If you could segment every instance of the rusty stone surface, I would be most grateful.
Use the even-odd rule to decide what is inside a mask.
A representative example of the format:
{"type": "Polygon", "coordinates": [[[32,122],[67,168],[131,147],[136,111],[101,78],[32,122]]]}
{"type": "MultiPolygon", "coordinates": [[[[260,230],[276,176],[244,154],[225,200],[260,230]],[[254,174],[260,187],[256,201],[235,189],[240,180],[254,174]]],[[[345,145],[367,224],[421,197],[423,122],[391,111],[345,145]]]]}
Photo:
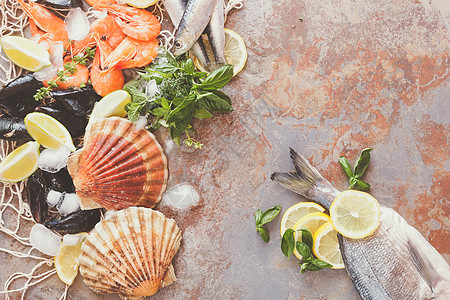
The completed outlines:
{"type": "MultiPolygon", "coordinates": [[[[307,157],[317,169],[339,189],[347,188],[347,178],[336,161],[343,154],[353,163],[363,148],[372,146],[372,162],[364,178],[372,187],[370,191],[382,204],[394,208],[412,225],[450,262],[450,157],[449,153],[450,87],[449,69],[450,5],[447,0],[374,0],[277,1],[245,0],[243,9],[230,13],[226,26],[241,35],[247,44],[249,57],[246,67],[224,90],[233,100],[235,111],[195,123],[196,138],[205,144],[203,151],[176,147],[168,153],[170,176],[169,187],[184,182],[192,184],[202,194],[198,206],[184,210],[174,210],[163,202],[156,208],[176,220],[183,232],[182,245],[174,261],[178,282],[158,292],[152,299],[360,299],[345,270],[328,270],[299,274],[298,262],[294,257],[287,261],[280,249],[279,223],[281,216],[267,226],[271,233],[271,241],[266,245],[254,230],[254,212],[259,208],[264,210],[278,204],[284,205],[281,214],[290,206],[305,199],[271,182],[270,175],[276,171],[287,171],[292,168],[287,147],[292,147],[307,157]]],[[[69,291],[69,299],[94,299],[94,295],[78,278],[69,291]]],[[[40,299],[49,292],[49,284],[33,288],[27,295],[32,299],[40,299]]],[[[14,260],[7,269],[17,271],[21,264],[14,260]]],[[[167,133],[162,131],[157,134],[163,144],[167,133]]],[[[2,264],[9,256],[0,253],[2,264]]],[[[98,299],[113,299],[108,296],[97,296],[98,299]]],[[[2,270],[1,283],[7,278],[2,270]]],[[[52,281],[52,290],[58,285],[52,281]]]]}

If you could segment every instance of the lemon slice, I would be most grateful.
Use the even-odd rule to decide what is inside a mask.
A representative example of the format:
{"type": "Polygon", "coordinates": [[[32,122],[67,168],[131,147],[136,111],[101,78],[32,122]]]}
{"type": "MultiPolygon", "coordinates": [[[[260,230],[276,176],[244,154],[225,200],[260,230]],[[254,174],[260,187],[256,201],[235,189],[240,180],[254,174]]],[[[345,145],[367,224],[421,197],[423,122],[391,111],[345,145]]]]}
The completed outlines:
{"type": "Polygon", "coordinates": [[[340,250],[336,230],[335,230],[331,221],[324,224],[317,230],[313,236],[313,252],[316,257],[332,265],[334,269],[341,269],[345,267],[342,256],[340,250]]]}
{"type": "MultiPolygon", "coordinates": [[[[311,233],[313,236],[317,230],[324,224],[329,221],[330,221],[330,217],[327,215],[321,212],[314,212],[316,213],[311,213],[307,215],[302,218],[297,222],[294,224],[293,228],[295,232],[294,237],[295,235],[295,241],[301,241],[301,232],[298,232],[299,229],[308,229],[311,233]]],[[[296,249],[295,248],[294,253],[294,254],[297,258],[302,259],[302,256],[298,253],[296,249]]]]}
{"type": "Polygon", "coordinates": [[[95,103],[92,113],[90,117],[89,124],[98,119],[114,116],[123,117],[127,116],[127,111],[125,109],[126,104],[131,103],[131,97],[129,93],[124,90],[117,90],[110,93],[103,97],[99,102],[95,103]]]}
{"type": "MultiPolygon", "coordinates": [[[[234,76],[241,71],[244,67],[247,60],[247,52],[244,40],[243,41],[242,37],[235,32],[229,29],[225,29],[225,57],[227,63],[233,65],[234,76]]],[[[210,58],[211,62],[215,61],[213,52],[210,44],[208,39],[206,35],[202,35],[206,51],[209,58],[210,58]]],[[[191,53],[194,64],[199,70],[203,72],[207,72],[205,68],[202,65],[198,58],[191,53]]]]}
{"type": "Polygon", "coordinates": [[[71,285],[76,277],[78,273],[78,269],[79,265],[78,258],[81,252],[81,247],[88,235],[87,233],[79,233],[77,234],[70,234],[64,235],[63,240],[57,254],[54,258],[55,268],[60,279],[66,284],[71,285]]]}
{"type": "Polygon", "coordinates": [[[49,52],[43,47],[35,42],[19,36],[7,36],[0,39],[0,43],[3,50],[9,59],[15,64],[20,67],[33,72],[37,71],[41,69],[46,66],[50,66],[51,65],[49,52]]]}
{"type": "Polygon", "coordinates": [[[30,141],[21,146],[16,149],[3,159],[3,160],[0,164],[0,181],[7,182],[16,182],[21,181],[27,178],[35,172],[38,166],[37,162],[39,155],[39,143],[34,141],[30,141]]]}
{"type": "Polygon", "coordinates": [[[26,128],[31,137],[41,144],[44,147],[52,149],[57,149],[61,147],[61,146],[65,146],[72,151],[75,151],[75,147],[72,141],[71,135],[65,127],[58,121],[52,117],[43,113],[34,112],[27,115],[24,120],[26,128]]]}
{"type": "Polygon", "coordinates": [[[123,1],[120,3],[124,3],[137,8],[146,8],[150,6],[155,4],[159,0],[125,0],[127,1],[123,1]]]}
{"type": "Polygon", "coordinates": [[[294,227],[295,223],[305,216],[311,213],[318,212],[324,212],[325,209],[321,206],[315,203],[311,202],[300,202],[288,208],[286,212],[285,212],[281,221],[280,233],[282,237],[284,233],[287,229],[294,227]]]}
{"type": "Polygon", "coordinates": [[[378,228],[380,220],[380,208],[377,200],[367,193],[353,190],[348,190],[339,194],[332,203],[330,209],[330,215],[334,228],[341,234],[347,237],[356,239],[365,237],[371,234],[378,228]]]}

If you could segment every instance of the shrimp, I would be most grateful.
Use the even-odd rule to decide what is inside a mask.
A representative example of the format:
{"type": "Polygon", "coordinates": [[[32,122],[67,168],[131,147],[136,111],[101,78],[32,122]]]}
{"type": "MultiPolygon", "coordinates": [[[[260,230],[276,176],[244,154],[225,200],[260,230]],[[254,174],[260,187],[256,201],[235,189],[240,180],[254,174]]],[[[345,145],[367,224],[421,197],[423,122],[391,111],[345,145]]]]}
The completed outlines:
{"type": "Polygon", "coordinates": [[[117,3],[116,0],[86,0],[87,3],[95,8],[97,8],[97,5],[104,4],[115,4],[117,3]]]}
{"type": "Polygon", "coordinates": [[[68,34],[66,30],[64,21],[59,18],[47,9],[40,5],[34,2],[26,0],[17,0],[20,4],[25,12],[38,28],[43,31],[44,35],[43,36],[50,42],[58,41],[62,41],[65,48],[69,45],[69,41],[68,34]]]}
{"type": "Polygon", "coordinates": [[[142,67],[152,62],[157,55],[159,45],[157,40],[155,39],[148,41],[139,41],[129,37],[126,37],[111,53],[106,59],[103,63],[104,72],[112,68],[120,69],[124,69],[138,67],[142,67]]]}
{"type": "Polygon", "coordinates": [[[92,47],[96,45],[96,41],[94,35],[109,43],[114,50],[122,41],[126,36],[121,30],[117,24],[112,16],[108,15],[108,16],[96,20],[91,26],[90,31],[88,35],[85,39],[76,42],[72,45],[71,50],[73,56],[78,54],[84,52],[87,47],[92,47]]]}
{"type": "Polygon", "coordinates": [[[143,41],[148,41],[156,38],[159,34],[161,29],[161,25],[156,17],[150,12],[146,10],[117,4],[107,5],[109,4],[101,4],[96,7],[101,10],[105,10],[109,13],[114,16],[116,22],[125,34],[132,38],[143,41]]]}
{"type": "Polygon", "coordinates": [[[102,97],[116,90],[122,89],[125,80],[121,70],[115,69],[111,69],[106,72],[103,72],[102,65],[102,60],[105,60],[108,55],[112,52],[112,49],[108,42],[104,41],[100,39],[96,38],[97,47],[91,70],[90,75],[91,80],[94,90],[102,97]]]}
{"type": "MultiPolygon", "coordinates": [[[[73,75],[69,72],[65,75],[64,80],[65,81],[58,81],[56,82],[58,86],[57,90],[62,90],[67,89],[73,87],[78,87],[82,84],[86,84],[89,78],[89,71],[87,67],[83,65],[79,64],[75,66],[76,70],[73,75]]],[[[56,80],[58,76],[55,76],[55,77],[47,81],[43,81],[44,86],[49,86],[48,81],[52,81],[56,80]]],[[[72,63],[71,59],[66,59],[64,64],[68,63],[72,63]]],[[[60,70],[65,70],[62,68],[60,68],[60,70]]]]}

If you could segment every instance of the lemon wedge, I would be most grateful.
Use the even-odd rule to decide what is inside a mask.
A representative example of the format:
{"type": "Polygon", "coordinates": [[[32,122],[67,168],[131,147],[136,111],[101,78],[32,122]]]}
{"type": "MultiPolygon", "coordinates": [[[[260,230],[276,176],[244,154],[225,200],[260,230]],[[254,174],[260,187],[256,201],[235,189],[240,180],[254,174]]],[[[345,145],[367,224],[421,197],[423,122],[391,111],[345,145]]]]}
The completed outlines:
{"type": "Polygon", "coordinates": [[[339,194],[332,203],[330,209],[330,215],[334,228],[341,234],[347,237],[356,239],[365,237],[371,234],[378,228],[380,220],[380,208],[377,200],[367,193],[354,190],[348,190],[339,194]]]}
{"type": "Polygon", "coordinates": [[[153,5],[159,1],[157,0],[128,0],[126,1],[121,1],[124,3],[137,8],[146,8],[152,5],[153,5]]]}
{"type": "Polygon", "coordinates": [[[131,103],[131,97],[129,93],[124,90],[117,90],[110,93],[103,97],[100,101],[95,103],[89,122],[90,123],[101,118],[104,118],[113,116],[124,117],[127,115],[127,111],[125,109],[126,104],[131,103]]]}
{"type": "Polygon", "coordinates": [[[39,155],[39,143],[34,141],[30,141],[21,146],[16,149],[3,159],[3,160],[0,164],[0,181],[7,182],[16,182],[21,181],[27,178],[35,172],[38,166],[37,162],[39,155]]]}
{"type": "MultiPolygon", "coordinates": [[[[313,236],[317,230],[324,224],[329,221],[330,221],[330,217],[327,215],[321,212],[314,212],[316,213],[311,213],[307,215],[302,218],[297,222],[295,224],[293,227],[295,239],[296,243],[298,241],[302,241],[301,238],[301,232],[297,231],[300,229],[308,229],[311,233],[313,236]]],[[[294,254],[297,258],[302,259],[302,256],[298,253],[296,249],[295,248],[294,253],[294,254]]]]}
{"type": "Polygon", "coordinates": [[[70,234],[64,235],[63,240],[57,253],[54,259],[55,268],[60,279],[66,284],[71,285],[76,277],[78,273],[78,269],[79,265],[78,258],[81,252],[81,247],[88,235],[88,233],[79,233],[77,234],[70,234]]]}
{"type": "Polygon", "coordinates": [[[0,39],[0,43],[3,50],[6,55],[13,63],[22,68],[33,72],[37,71],[41,69],[46,66],[50,66],[51,65],[49,52],[43,47],[35,42],[19,36],[6,36],[0,39]]]}
{"type": "Polygon", "coordinates": [[[331,221],[324,224],[317,230],[313,236],[313,252],[316,257],[332,265],[334,269],[341,269],[345,267],[342,256],[340,250],[336,230],[335,230],[331,221]]]}
{"type": "MultiPolygon", "coordinates": [[[[234,75],[238,74],[244,67],[246,63],[247,59],[247,50],[243,38],[235,32],[229,29],[225,29],[225,58],[227,63],[233,65],[234,75]]],[[[214,55],[210,44],[208,39],[206,35],[202,35],[202,36],[207,54],[211,61],[214,62],[214,55]]],[[[199,70],[203,72],[207,72],[201,62],[191,53],[194,64],[199,70]]]]}
{"type": "Polygon", "coordinates": [[[284,214],[281,221],[280,230],[281,237],[288,228],[293,228],[296,223],[302,218],[307,215],[311,213],[318,212],[324,212],[325,210],[323,207],[313,202],[300,202],[288,208],[284,214]]]}
{"type": "Polygon", "coordinates": [[[66,146],[71,151],[75,151],[75,147],[72,141],[71,135],[67,129],[58,121],[52,117],[43,113],[34,112],[27,115],[24,120],[26,128],[31,137],[41,144],[44,147],[53,149],[57,149],[62,146],[66,146]]]}

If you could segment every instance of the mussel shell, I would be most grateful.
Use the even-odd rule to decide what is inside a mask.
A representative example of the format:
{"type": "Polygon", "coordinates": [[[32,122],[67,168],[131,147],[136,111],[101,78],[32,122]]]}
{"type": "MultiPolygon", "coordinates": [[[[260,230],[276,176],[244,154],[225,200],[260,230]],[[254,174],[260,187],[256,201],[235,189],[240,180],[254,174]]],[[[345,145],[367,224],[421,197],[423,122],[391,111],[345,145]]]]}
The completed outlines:
{"type": "Polygon", "coordinates": [[[49,189],[57,191],[63,193],[63,192],[70,193],[74,193],[75,191],[75,187],[74,187],[72,179],[66,168],[64,168],[59,171],[55,173],[43,172],[43,174],[46,184],[47,185],[49,189]]]}
{"type": "Polygon", "coordinates": [[[49,221],[43,225],[52,230],[56,231],[62,234],[73,234],[81,232],[88,232],[94,228],[96,224],[100,221],[101,214],[100,209],[96,209],[92,210],[79,210],[61,218],[57,218],[49,221]]]}
{"type": "Polygon", "coordinates": [[[81,7],[83,4],[81,0],[38,0],[37,2],[41,4],[52,6],[58,8],[68,8],[81,7]]]}
{"type": "Polygon", "coordinates": [[[31,136],[29,135],[27,131],[24,123],[24,119],[20,117],[13,117],[8,115],[4,115],[0,117],[0,139],[15,141],[22,140],[20,141],[32,140],[31,136]]]}
{"type": "Polygon", "coordinates": [[[94,104],[102,98],[98,95],[93,88],[91,84],[85,87],[80,89],[70,89],[66,90],[54,91],[50,92],[50,96],[62,107],[67,111],[72,113],[77,116],[87,117],[92,111],[94,104]]]}
{"type": "Polygon", "coordinates": [[[22,75],[8,83],[0,90],[0,107],[3,113],[18,117],[23,117],[27,114],[33,111],[40,103],[33,98],[37,90],[43,86],[41,82],[35,79],[32,75],[28,74],[22,74],[22,75]]]}
{"type": "Polygon", "coordinates": [[[47,195],[49,190],[43,176],[43,172],[39,169],[34,172],[35,173],[28,178],[27,185],[27,200],[29,204],[32,215],[35,221],[39,223],[45,223],[47,220],[49,215],[48,212],[47,195]]]}
{"type": "Polygon", "coordinates": [[[35,109],[36,111],[44,113],[53,117],[61,123],[67,128],[70,133],[72,137],[78,137],[84,134],[85,128],[87,124],[87,119],[83,117],[79,117],[74,115],[69,112],[49,107],[44,106],[40,106],[35,109]]]}

